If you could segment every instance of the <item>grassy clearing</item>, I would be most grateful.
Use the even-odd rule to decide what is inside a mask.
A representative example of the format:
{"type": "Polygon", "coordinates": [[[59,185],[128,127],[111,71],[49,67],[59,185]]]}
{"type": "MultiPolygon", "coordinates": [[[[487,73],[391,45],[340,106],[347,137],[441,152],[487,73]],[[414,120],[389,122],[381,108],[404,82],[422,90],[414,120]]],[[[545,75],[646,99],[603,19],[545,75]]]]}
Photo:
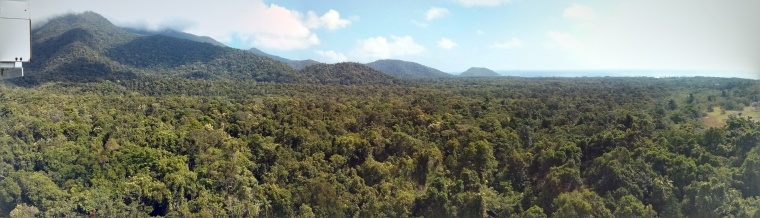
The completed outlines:
{"type": "Polygon", "coordinates": [[[703,118],[703,122],[705,126],[712,127],[722,127],[727,119],[731,115],[742,117],[755,119],[756,120],[760,120],[760,110],[758,110],[754,107],[750,106],[744,107],[742,111],[726,111],[723,114],[723,110],[719,107],[715,106],[717,107],[713,107],[713,112],[708,112],[706,117],[703,118]]]}

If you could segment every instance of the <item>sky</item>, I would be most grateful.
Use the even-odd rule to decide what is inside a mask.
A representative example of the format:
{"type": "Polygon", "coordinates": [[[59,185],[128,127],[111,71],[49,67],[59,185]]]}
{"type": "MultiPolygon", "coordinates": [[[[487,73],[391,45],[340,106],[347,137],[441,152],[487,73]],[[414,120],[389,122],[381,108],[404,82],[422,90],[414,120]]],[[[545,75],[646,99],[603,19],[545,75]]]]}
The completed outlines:
{"type": "Polygon", "coordinates": [[[669,72],[663,76],[687,76],[691,75],[740,77],[760,79],[760,1],[754,0],[411,0],[231,0],[222,2],[190,0],[178,1],[171,0],[155,1],[143,0],[121,1],[86,0],[29,0],[33,23],[44,23],[47,19],[64,14],[91,11],[101,14],[117,25],[155,30],[172,29],[213,38],[229,46],[242,49],[257,48],[265,52],[290,59],[310,59],[330,63],[349,61],[366,63],[381,59],[398,59],[416,62],[447,72],[462,72],[471,67],[485,67],[497,71],[520,70],[582,71],[587,70],[603,71],[624,70],[629,73],[644,69],[648,72],[669,72]]]}

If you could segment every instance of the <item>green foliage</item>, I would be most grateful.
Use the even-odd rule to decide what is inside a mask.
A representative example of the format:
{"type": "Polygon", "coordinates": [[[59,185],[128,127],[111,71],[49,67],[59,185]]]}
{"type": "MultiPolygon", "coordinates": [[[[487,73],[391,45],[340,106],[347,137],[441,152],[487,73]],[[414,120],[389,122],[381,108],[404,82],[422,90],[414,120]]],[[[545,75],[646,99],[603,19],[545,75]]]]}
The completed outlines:
{"type": "Polygon", "coordinates": [[[401,83],[398,79],[362,64],[356,63],[347,63],[329,64],[316,64],[308,66],[301,70],[300,72],[305,78],[305,82],[314,83],[336,85],[361,85],[376,84],[389,85],[401,83]]]}
{"type": "Polygon", "coordinates": [[[621,198],[617,204],[617,208],[612,216],[617,217],[656,217],[657,213],[653,210],[651,205],[645,206],[633,195],[626,195],[621,198]]]}
{"type": "Polygon", "coordinates": [[[760,146],[755,146],[749,153],[740,168],[740,173],[742,181],[745,186],[745,194],[748,196],[760,196],[760,146]]]}
{"type": "Polygon", "coordinates": [[[165,66],[166,67],[175,67],[205,60],[217,58],[224,50],[217,46],[206,43],[199,43],[188,40],[177,40],[176,38],[162,35],[154,35],[152,36],[146,36],[138,38],[128,43],[109,49],[108,56],[117,61],[124,64],[142,68],[147,67],[165,66]]]}
{"type": "Polygon", "coordinates": [[[720,104],[745,104],[759,101],[758,81],[712,78],[458,78],[404,81],[357,63],[316,64],[297,72],[283,63],[245,51],[213,47],[164,37],[142,37],[124,32],[92,12],[53,20],[34,32],[35,50],[41,59],[30,67],[40,73],[0,85],[0,216],[73,217],[77,216],[124,217],[356,217],[654,217],[758,217],[760,153],[760,123],[739,117],[728,118],[724,127],[708,128],[701,123],[701,110],[720,104]]]}
{"type": "Polygon", "coordinates": [[[520,217],[523,218],[547,218],[547,217],[546,213],[545,215],[542,208],[535,205],[534,205],[524,212],[520,217]]]}
{"type": "Polygon", "coordinates": [[[671,110],[676,110],[678,107],[677,102],[676,104],[675,100],[672,99],[668,101],[668,108],[671,110]]]}
{"type": "Polygon", "coordinates": [[[718,217],[727,216],[733,212],[730,203],[740,197],[741,193],[731,187],[719,178],[711,177],[709,181],[696,181],[684,189],[684,215],[691,217],[718,217]]]}
{"type": "Polygon", "coordinates": [[[171,79],[135,79],[86,83],[51,83],[28,88],[0,84],[0,117],[0,206],[6,217],[19,205],[37,208],[39,216],[73,216],[142,217],[151,215],[176,217],[263,216],[343,217],[347,216],[506,217],[629,216],[633,217],[728,216],[756,215],[757,154],[758,124],[742,118],[730,118],[723,128],[704,128],[699,120],[684,115],[682,123],[655,123],[654,117],[681,114],[681,110],[659,112],[655,110],[663,101],[701,83],[715,83],[712,79],[640,82],[618,79],[516,80],[477,80],[421,82],[414,86],[367,85],[273,84],[175,78],[171,79]],[[652,86],[673,91],[652,93],[652,86]]]}
{"type": "MultiPolygon", "coordinates": [[[[382,85],[252,84],[222,80],[169,79],[147,80],[137,79],[88,83],[50,83],[37,87],[0,86],[0,97],[6,103],[0,106],[0,198],[5,216],[22,204],[37,208],[39,216],[84,216],[94,213],[107,217],[187,216],[380,216],[473,217],[614,216],[745,216],[756,215],[757,146],[759,126],[756,122],[736,117],[728,119],[725,128],[706,128],[696,119],[684,115],[682,123],[659,122],[654,119],[684,112],[680,110],[658,112],[654,108],[685,90],[721,79],[662,81],[653,79],[645,82],[622,79],[511,80],[443,80],[410,86],[382,85]],[[668,91],[651,92],[653,86],[668,91]]],[[[693,96],[698,100],[702,92],[696,91],[693,96]]]]}
{"type": "Polygon", "coordinates": [[[553,215],[553,217],[611,217],[612,213],[604,206],[604,199],[588,189],[581,189],[583,190],[578,190],[561,194],[555,201],[555,206],[557,210],[553,215]]]}
{"type": "Polygon", "coordinates": [[[603,195],[611,194],[614,196],[632,195],[639,199],[643,199],[644,197],[649,195],[648,190],[650,190],[656,175],[647,165],[642,159],[635,159],[627,149],[619,146],[616,150],[607,153],[592,162],[586,172],[587,183],[593,187],[595,191],[603,195]]]}
{"type": "Polygon", "coordinates": [[[10,217],[13,218],[33,218],[37,217],[40,213],[39,209],[33,206],[29,206],[25,204],[18,204],[10,213],[10,217]]]}

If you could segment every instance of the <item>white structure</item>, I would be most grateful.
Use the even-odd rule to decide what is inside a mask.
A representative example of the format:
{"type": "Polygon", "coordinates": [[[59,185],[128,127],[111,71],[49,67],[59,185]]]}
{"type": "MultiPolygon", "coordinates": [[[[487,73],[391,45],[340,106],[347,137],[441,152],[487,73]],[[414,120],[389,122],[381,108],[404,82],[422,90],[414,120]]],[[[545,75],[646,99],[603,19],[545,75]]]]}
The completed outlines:
{"type": "Polygon", "coordinates": [[[28,1],[10,1],[0,0],[0,79],[8,79],[23,76],[23,68],[22,63],[31,61],[31,24],[28,1]]]}

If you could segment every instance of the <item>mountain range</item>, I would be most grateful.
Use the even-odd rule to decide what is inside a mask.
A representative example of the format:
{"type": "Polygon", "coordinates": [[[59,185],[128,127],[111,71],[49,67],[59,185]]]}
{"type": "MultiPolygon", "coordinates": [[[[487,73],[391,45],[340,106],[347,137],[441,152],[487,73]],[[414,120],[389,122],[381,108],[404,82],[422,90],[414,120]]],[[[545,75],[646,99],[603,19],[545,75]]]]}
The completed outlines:
{"type": "MultiPolygon", "coordinates": [[[[133,28],[124,27],[123,29],[128,32],[143,35],[145,36],[160,35],[189,40],[199,42],[209,43],[218,46],[223,47],[227,47],[226,45],[213,39],[213,38],[206,36],[200,36],[180,31],[169,29],[158,30],[156,31],[133,28]]],[[[292,60],[277,56],[266,53],[256,48],[252,48],[247,51],[253,52],[255,54],[265,56],[281,62],[285,63],[295,69],[299,70],[304,68],[309,65],[318,64],[319,62],[312,60],[292,60]]]]}
{"type": "Polygon", "coordinates": [[[126,79],[140,77],[175,77],[197,78],[197,75],[214,75],[206,78],[217,78],[239,80],[282,82],[305,82],[307,77],[282,62],[246,51],[188,39],[178,38],[177,34],[170,36],[163,34],[140,34],[128,31],[114,25],[99,14],[92,12],[86,12],[79,14],[71,14],[53,19],[32,32],[32,50],[34,57],[33,61],[27,65],[27,76],[12,82],[24,84],[37,84],[48,81],[69,81],[73,82],[126,79]]]}
{"type": "Polygon", "coordinates": [[[398,78],[444,78],[452,75],[417,63],[398,60],[379,60],[366,65],[357,63],[324,64],[311,60],[291,60],[265,53],[255,48],[243,50],[228,47],[211,38],[172,30],[150,31],[125,28],[116,26],[99,14],[92,12],[86,12],[79,14],[70,14],[55,18],[32,31],[32,45],[33,61],[27,65],[26,77],[10,80],[18,84],[32,85],[50,81],[83,82],[105,80],[116,80],[143,77],[175,77],[199,79],[215,78],[246,81],[339,84],[349,85],[374,83],[381,84],[399,84],[398,78]]]}

